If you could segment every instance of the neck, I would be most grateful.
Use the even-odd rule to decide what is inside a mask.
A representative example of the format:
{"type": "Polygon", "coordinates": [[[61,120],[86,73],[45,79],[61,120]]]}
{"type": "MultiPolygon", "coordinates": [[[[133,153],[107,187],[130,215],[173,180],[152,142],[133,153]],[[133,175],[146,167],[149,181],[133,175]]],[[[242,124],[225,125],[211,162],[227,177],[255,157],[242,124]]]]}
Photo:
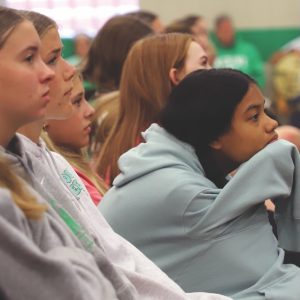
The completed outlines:
{"type": "Polygon", "coordinates": [[[24,135],[37,144],[39,142],[39,138],[43,127],[44,122],[43,118],[42,120],[36,121],[23,126],[24,127],[19,128],[18,132],[24,135]]]}
{"type": "Polygon", "coordinates": [[[7,127],[9,126],[1,126],[0,137],[0,145],[5,148],[6,148],[13,137],[16,131],[17,130],[9,130],[11,129],[7,127]]]}
{"type": "Polygon", "coordinates": [[[11,140],[15,134],[17,130],[18,126],[15,124],[13,124],[9,121],[11,120],[7,120],[3,117],[1,117],[0,120],[0,129],[1,127],[0,134],[0,145],[5,148],[6,148],[11,140]]]}
{"type": "Polygon", "coordinates": [[[213,150],[212,153],[212,155],[216,165],[217,166],[219,171],[222,176],[226,177],[227,175],[238,167],[238,164],[222,153],[221,153],[218,151],[213,150]]]}

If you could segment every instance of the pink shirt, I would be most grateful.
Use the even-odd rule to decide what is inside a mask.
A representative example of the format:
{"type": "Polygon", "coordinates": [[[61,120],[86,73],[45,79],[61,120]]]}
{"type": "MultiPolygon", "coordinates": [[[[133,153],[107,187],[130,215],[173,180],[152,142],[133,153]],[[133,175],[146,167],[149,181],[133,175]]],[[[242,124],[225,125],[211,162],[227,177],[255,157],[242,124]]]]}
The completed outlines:
{"type": "Polygon", "coordinates": [[[101,195],[95,186],[89,178],[77,169],[73,167],[77,174],[80,178],[84,184],[92,199],[95,205],[97,206],[101,200],[103,195],[101,195]]]}

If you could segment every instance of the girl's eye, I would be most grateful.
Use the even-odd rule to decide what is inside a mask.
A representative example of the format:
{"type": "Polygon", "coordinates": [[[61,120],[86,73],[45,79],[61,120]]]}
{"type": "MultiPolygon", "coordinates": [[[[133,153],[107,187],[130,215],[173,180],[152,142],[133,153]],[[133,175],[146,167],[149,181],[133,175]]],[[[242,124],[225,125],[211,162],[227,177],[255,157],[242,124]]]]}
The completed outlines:
{"type": "Polygon", "coordinates": [[[34,58],[34,54],[32,53],[30,54],[29,54],[25,57],[25,61],[31,63],[33,62],[34,58]]]}
{"type": "Polygon", "coordinates": [[[47,63],[47,65],[55,65],[57,61],[58,57],[56,56],[54,56],[54,57],[50,59],[47,63]]]}
{"type": "Polygon", "coordinates": [[[80,98],[76,98],[73,102],[72,100],[72,105],[79,107],[80,107],[82,99],[81,96],[80,98]]]}
{"type": "Polygon", "coordinates": [[[257,112],[255,115],[251,116],[251,120],[256,122],[258,120],[259,116],[259,115],[257,112]]]}

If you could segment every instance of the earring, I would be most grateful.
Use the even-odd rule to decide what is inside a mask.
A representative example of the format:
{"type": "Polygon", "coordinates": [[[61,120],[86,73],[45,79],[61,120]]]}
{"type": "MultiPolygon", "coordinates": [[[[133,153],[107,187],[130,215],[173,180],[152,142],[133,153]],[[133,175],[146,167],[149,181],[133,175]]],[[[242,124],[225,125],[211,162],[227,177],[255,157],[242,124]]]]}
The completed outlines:
{"type": "Polygon", "coordinates": [[[49,125],[48,124],[44,124],[42,128],[45,133],[47,133],[47,131],[49,127],[49,125]]]}

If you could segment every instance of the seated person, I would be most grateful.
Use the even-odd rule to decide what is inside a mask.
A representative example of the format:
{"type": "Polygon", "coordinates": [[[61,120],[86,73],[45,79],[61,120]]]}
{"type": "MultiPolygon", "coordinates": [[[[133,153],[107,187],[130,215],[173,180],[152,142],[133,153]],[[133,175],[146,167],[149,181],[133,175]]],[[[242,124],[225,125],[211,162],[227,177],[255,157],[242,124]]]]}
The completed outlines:
{"type": "Polygon", "coordinates": [[[253,79],[241,72],[228,69],[197,70],[186,77],[173,90],[166,106],[158,118],[159,124],[152,124],[143,135],[145,142],[123,154],[119,160],[120,175],[115,179],[113,188],[106,193],[99,207],[113,228],[136,246],[160,267],[186,291],[190,292],[198,290],[221,293],[236,299],[279,300],[297,299],[300,294],[300,269],[292,264],[284,264],[284,249],[300,251],[300,229],[298,220],[300,216],[300,176],[293,176],[299,172],[300,158],[297,149],[287,141],[277,141],[276,122],[264,112],[264,97],[253,79]],[[277,210],[278,241],[273,234],[264,203],[269,197],[275,201],[277,210]],[[235,174],[229,181],[227,174],[238,168],[235,174]]]}

